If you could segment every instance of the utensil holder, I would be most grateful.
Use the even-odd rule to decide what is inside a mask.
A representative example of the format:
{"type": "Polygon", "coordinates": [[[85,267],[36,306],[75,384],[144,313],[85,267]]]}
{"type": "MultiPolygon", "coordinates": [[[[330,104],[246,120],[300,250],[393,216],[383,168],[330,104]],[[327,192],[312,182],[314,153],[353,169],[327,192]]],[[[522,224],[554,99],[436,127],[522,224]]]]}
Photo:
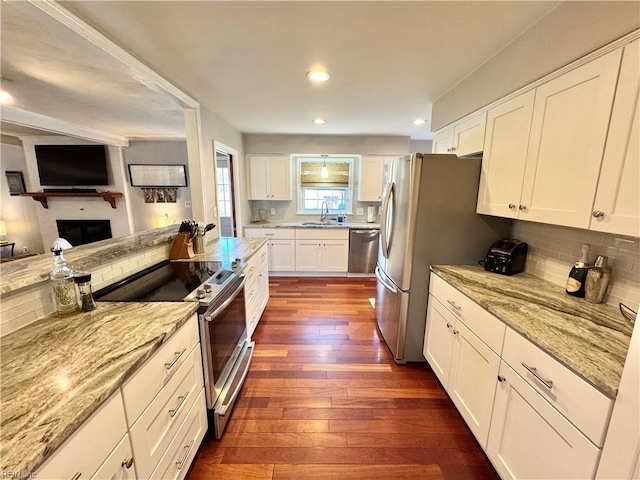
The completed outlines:
{"type": "Polygon", "coordinates": [[[200,235],[196,235],[193,239],[193,250],[195,254],[200,254],[205,253],[204,242],[204,236],[200,235]]]}
{"type": "Polygon", "coordinates": [[[189,235],[184,233],[178,233],[174,239],[172,247],[170,251],[169,259],[173,260],[182,259],[189,259],[195,256],[193,249],[193,245],[191,241],[189,241],[189,235]]]}

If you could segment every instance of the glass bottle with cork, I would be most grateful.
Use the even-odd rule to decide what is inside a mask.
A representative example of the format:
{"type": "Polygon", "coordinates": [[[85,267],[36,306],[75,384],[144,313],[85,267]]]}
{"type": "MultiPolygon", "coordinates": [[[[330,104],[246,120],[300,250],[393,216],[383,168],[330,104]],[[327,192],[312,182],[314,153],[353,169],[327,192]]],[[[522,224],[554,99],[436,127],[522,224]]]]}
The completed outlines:
{"type": "Polygon", "coordinates": [[[580,259],[576,263],[571,269],[568,276],[566,284],[566,293],[573,296],[583,298],[585,295],[585,283],[589,267],[588,264],[588,260],[590,245],[588,244],[583,244],[582,246],[580,259]]]}
{"type": "Polygon", "coordinates": [[[78,298],[75,285],[73,278],[73,272],[66,264],[61,248],[54,248],[52,251],[54,255],[54,267],[50,275],[52,284],[56,308],[58,315],[62,317],[73,314],[78,311],[78,298]]]}

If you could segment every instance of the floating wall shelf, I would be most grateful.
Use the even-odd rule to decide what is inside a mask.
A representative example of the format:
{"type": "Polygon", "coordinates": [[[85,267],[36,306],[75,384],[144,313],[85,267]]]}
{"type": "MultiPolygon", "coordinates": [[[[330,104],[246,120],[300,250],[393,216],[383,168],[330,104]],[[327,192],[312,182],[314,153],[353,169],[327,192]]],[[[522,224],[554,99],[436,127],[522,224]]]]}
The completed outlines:
{"type": "Polygon", "coordinates": [[[29,192],[25,193],[21,193],[21,196],[31,197],[35,200],[40,202],[45,209],[48,209],[48,198],[52,197],[57,198],[83,197],[98,198],[102,198],[111,205],[112,209],[116,209],[116,199],[122,197],[122,193],[113,192],[91,193],[81,193],[59,192],[29,192]]]}

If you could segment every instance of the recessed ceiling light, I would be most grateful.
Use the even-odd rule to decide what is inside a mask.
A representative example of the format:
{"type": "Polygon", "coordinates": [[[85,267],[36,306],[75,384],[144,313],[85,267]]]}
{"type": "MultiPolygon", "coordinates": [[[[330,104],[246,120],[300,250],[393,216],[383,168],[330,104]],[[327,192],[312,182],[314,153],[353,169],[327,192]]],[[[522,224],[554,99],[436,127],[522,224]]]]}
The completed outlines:
{"type": "Polygon", "coordinates": [[[326,120],[320,117],[317,117],[312,120],[314,124],[321,125],[326,123],[326,120]]]}
{"type": "Polygon", "coordinates": [[[330,77],[330,75],[327,71],[323,70],[312,70],[308,72],[307,71],[306,77],[311,81],[319,83],[327,81],[330,77]]]}
{"type": "Polygon", "coordinates": [[[422,118],[418,118],[411,122],[415,125],[422,125],[426,123],[426,120],[422,118]]]}

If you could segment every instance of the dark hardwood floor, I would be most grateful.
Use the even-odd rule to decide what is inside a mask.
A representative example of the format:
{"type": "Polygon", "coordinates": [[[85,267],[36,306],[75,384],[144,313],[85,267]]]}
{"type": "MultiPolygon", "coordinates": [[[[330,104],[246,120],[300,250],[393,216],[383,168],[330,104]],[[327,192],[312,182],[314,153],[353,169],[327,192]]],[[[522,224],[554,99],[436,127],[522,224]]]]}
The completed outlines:
{"type": "Polygon", "coordinates": [[[375,281],[371,279],[273,277],[270,281],[270,300],[253,337],[257,344],[252,365],[222,441],[205,441],[188,476],[189,480],[300,479],[497,479],[496,473],[441,387],[427,364],[395,365],[375,325],[375,313],[368,299],[375,296],[375,281]]]}

